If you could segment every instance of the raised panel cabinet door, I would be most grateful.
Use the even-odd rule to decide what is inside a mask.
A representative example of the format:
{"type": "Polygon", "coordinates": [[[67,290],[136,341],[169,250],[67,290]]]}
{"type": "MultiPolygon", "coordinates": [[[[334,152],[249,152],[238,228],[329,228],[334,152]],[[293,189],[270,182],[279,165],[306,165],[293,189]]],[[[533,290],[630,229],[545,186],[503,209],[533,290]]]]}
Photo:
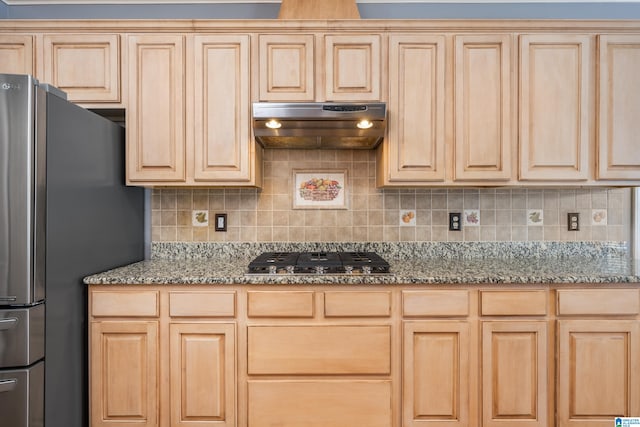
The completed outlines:
{"type": "Polygon", "coordinates": [[[445,36],[429,35],[391,35],[389,39],[389,98],[388,137],[383,146],[383,166],[386,170],[379,174],[383,176],[383,185],[396,183],[400,185],[415,184],[445,181],[445,36]]]}
{"type": "Polygon", "coordinates": [[[128,35],[128,42],[127,159],[127,178],[130,183],[153,182],[185,182],[185,158],[186,148],[184,118],[185,113],[184,102],[184,37],[180,35],[128,35]]]}
{"type": "Polygon", "coordinates": [[[27,35],[2,34],[0,37],[0,73],[13,74],[34,74],[34,59],[33,36],[27,35]]]}
{"type": "Polygon", "coordinates": [[[381,36],[376,34],[368,35],[325,35],[325,95],[327,101],[375,101],[380,100],[381,92],[381,36]]]}
{"type": "Polygon", "coordinates": [[[77,102],[112,102],[116,103],[120,101],[120,53],[119,34],[75,34],[53,35],[43,35],[43,55],[44,81],[50,83],[66,92],[69,100],[77,102]]]}
{"type": "Polygon", "coordinates": [[[640,35],[599,35],[599,76],[598,80],[599,96],[598,121],[599,125],[598,144],[598,179],[610,179],[633,180],[640,179],[640,109],[640,78],[640,35]]]}
{"type": "Polygon", "coordinates": [[[235,325],[230,323],[174,323],[169,325],[170,335],[170,397],[171,427],[199,426],[204,427],[235,427],[236,366],[235,361],[235,325]]]}
{"type": "Polygon", "coordinates": [[[259,35],[259,92],[261,101],[315,101],[315,78],[314,35],[310,34],[282,35],[270,35],[259,35]]]}
{"type": "Polygon", "coordinates": [[[248,35],[212,35],[208,36],[195,36],[193,40],[194,50],[194,98],[195,104],[194,179],[199,182],[248,182],[251,178],[251,145],[255,143],[250,139],[249,48],[250,41],[248,35]]]}
{"type": "Polygon", "coordinates": [[[484,427],[512,426],[547,427],[549,398],[547,388],[550,355],[547,346],[547,321],[487,321],[482,323],[482,410],[484,427]]]}
{"type": "Polygon", "coordinates": [[[116,426],[121,427],[158,427],[158,360],[159,356],[158,339],[158,323],[154,321],[102,321],[91,323],[90,336],[90,421],[92,427],[116,426]]]}
{"type": "Polygon", "coordinates": [[[455,125],[454,150],[454,177],[455,181],[474,180],[504,181],[511,179],[511,156],[513,143],[511,123],[512,111],[511,66],[511,34],[500,34],[496,35],[455,35],[454,87],[455,99],[454,117],[455,125]]]}
{"type": "Polygon", "coordinates": [[[640,320],[597,320],[558,320],[558,400],[557,405],[558,427],[607,427],[612,425],[615,416],[638,416],[640,412],[640,320]]]}
{"type": "Polygon", "coordinates": [[[465,427],[469,425],[469,408],[471,396],[470,377],[470,325],[463,321],[416,321],[403,323],[403,373],[402,425],[406,427],[449,427],[454,426],[465,427]]]}
{"type": "Polygon", "coordinates": [[[593,61],[591,51],[591,36],[583,35],[541,34],[541,35],[520,35],[520,126],[519,179],[524,180],[553,181],[583,181],[589,179],[590,119],[590,103],[593,61]]]}

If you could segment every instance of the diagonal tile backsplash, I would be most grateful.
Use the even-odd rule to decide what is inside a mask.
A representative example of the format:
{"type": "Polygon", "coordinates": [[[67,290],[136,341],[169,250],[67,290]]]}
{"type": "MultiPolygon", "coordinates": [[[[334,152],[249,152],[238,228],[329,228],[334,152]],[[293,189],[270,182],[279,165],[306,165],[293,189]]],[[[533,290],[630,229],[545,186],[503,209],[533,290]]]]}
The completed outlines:
{"type": "Polygon", "coordinates": [[[376,159],[375,151],[345,150],[285,150],[273,149],[265,151],[263,189],[154,189],[152,195],[152,241],[304,242],[427,241],[629,241],[631,234],[631,189],[584,188],[560,189],[485,188],[443,189],[376,189],[375,184],[376,159]],[[340,210],[301,210],[292,208],[292,169],[348,169],[348,208],[340,210]],[[463,214],[462,231],[448,231],[449,211],[463,214]],[[580,231],[567,231],[567,215],[570,211],[580,213],[580,231]],[[215,213],[227,213],[228,227],[226,232],[215,232],[215,213]]]}

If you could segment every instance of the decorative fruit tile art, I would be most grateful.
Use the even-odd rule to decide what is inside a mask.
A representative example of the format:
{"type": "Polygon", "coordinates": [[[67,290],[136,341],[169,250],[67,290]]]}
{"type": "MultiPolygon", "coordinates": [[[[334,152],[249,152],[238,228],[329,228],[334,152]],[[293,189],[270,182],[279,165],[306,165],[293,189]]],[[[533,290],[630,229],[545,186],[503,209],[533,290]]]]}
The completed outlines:
{"type": "Polygon", "coordinates": [[[402,226],[415,226],[416,224],[416,211],[414,210],[400,210],[400,214],[399,225],[402,226]]]}
{"type": "Polygon", "coordinates": [[[593,209],[591,215],[591,225],[596,226],[602,226],[607,225],[607,210],[605,209],[593,209]]]}
{"type": "Polygon", "coordinates": [[[464,210],[463,215],[463,225],[466,226],[479,226],[480,224],[480,211],[476,209],[471,209],[473,210],[464,210]]]}
{"type": "Polygon", "coordinates": [[[544,224],[543,211],[544,210],[538,209],[529,209],[531,210],[527,210],[527,225],[530,226],[541,226],[544,224]]]}

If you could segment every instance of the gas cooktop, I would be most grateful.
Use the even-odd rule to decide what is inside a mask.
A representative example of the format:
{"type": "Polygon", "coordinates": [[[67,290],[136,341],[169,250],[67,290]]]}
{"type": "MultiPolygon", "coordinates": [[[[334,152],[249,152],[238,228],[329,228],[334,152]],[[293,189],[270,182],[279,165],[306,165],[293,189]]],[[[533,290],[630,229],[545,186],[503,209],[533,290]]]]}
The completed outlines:
{"type": "Polygon", "coordinates": [[[319,252],[269,252],[261,254],[248,265],[248,274],[389,274],[389,263],[374,252],[319,252]]]}

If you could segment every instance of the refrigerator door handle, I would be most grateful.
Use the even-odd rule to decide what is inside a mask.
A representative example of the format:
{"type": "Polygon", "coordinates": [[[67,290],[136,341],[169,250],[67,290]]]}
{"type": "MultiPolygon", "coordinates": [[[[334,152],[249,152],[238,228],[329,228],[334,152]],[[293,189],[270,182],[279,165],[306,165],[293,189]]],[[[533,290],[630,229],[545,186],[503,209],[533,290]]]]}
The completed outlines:
{"type": "MultiPolygon", "coordinates": [[[[15,317],[10,317],[12,318],[0,319],[0,331],[7,330],[8,330],[14,327],[18,324],[18,319],[15,317]]],[[[2,384],[1,381],[0,384],[2,384]]]]}
{"type": "Polygon", "coordinates": [[[9,392],[16,388],[17,383],[17,379],[9,379],[7,380],[0,380],[0,393],[5,392],[9,392]]]}

